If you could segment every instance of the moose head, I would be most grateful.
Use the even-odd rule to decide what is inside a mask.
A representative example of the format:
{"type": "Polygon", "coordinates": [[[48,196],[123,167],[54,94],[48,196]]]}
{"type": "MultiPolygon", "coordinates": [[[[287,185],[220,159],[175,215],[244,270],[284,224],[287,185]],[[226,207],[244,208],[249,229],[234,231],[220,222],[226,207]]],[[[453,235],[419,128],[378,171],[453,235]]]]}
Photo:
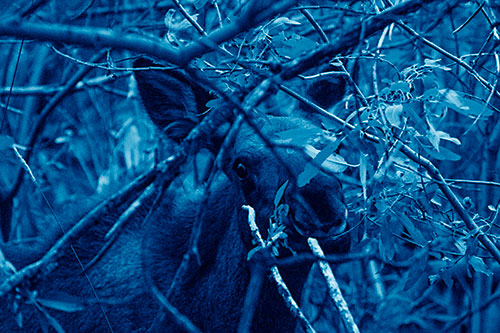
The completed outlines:
{"type": "MultiPolygon", "coordinates": [[[[296,130],[319,134],[321,130],[310,123],[296,118],[258,115],[251,125],[244,120],[237,129],[230,121],[219,124],[218,128],[203,140],[201,147],[190,157],[174,180],[166,186],[153,210],[144,223],[146,212],[137,213],[113,245],[109,247],[100,260],[83,274],[73,255],[68,253],[60,259],[58,268],[47,278],[42,279],[33,286],[39,299],[75,299],[83,306],[55,311],[44,309],[42,315],[48,314],[66,329],[80,331],[102,331],[108,324],[118,332],[149,328],[160,331],[180,331],[173,319],[158,311],[158,305],[150,290],[152,285],[179,311],[204,332],[231,332],[237,329],[243,310],[243,305],[251,275],[248,253],[255,247],[243,205],[251,205],[255,210],[257,224],[265,239],[279,234],[274,246],[280,256],[288,256],[305,250],[307,236],[318,236],[327,249],[345,251],[346,241],[339,246],[333,237],[346,229],[345,208],[340,182],[328,172],[322,171],[299,187],[296,180],[311,159],[304,151],[287,144],[286,134],[296,130]],[[177,276],[184,256],[195,245],[195,254],[181,277],[177,276]],[[193,242],[193,228],[198,228],[197,239],[193,242]]],[[[137,70],[135,76],[146,111],[159,130],[175,142],[180,143],[206,115],[206,105],[213,97],[200,85],[181,70],[137,70]]],[[[266,279],[262,287],[251,328],[254,332],[277,331],[292,331],[296,324],[272,280],[266,279]]],[[[104,244],[103,236],[113,223],[113,219],[103,219],[73,246],[84,264],[92,259],[104,244]]],[[[297,300],[308,273],[308,265],[279,267],[284,280],[297,300]]],[[[40,308],[25,304],[21,309],[27,329],[37,329],[40,308]]],[[[18,248],[5,246],[3,250],[13,263],[27,262],[18,248]]],[[[140,59],[133,65],[138,68],[154,66],[149,60],[140,59]]],[[[3,326],[15,328],[14,321],[2,318],[3,326]]],[[[311,140],[310,147],[323,144],[317,135],[311,140]]],[[[218,103],[218,108],[231,108],[230,104],[218,103]]]]}
{"type": "MultiPolygon", "coordinates": [[[[296,118],[260,115],[252,126],[244,122],[237,130],[237,135],[223,156],[220,170],[216,171],[205,192],[199,189],[203,186],[194,179],[194,173],[182,176],[172,183],[146,229],[144,243],[147,255],[144,266],[152,272],[153,281],[164,291],[168,290],[184,253],[188,250],[188,238],[196,219],[201,218],[201,229],[198,244],[199,263],[195,264],[190,276],[172,291],[172,303],[205,331],[234,331],[238,323],[249,278],[247,254],[254,247],[246,213],[241,205],[250,205],[256,210],[256,221],[262,234],[267,238],[271,218],[279,216],[286,235],[286,245],[278,251],[284,255],[305,249],[305,237],[319,235],[326,246],[337,245],[328,238],[343,232],[346,226],[346,210],[339,181],[330,174],[320,172],[305,185],[299,188],[295,181],[310,160],[302,151],[286,145],[273,146],[273,142],[286,142],[286,133],[297,131],[319,133],[319,129],[306,121],[296,118]],[[281,198],[276,198],[279,188],[285,191],[281,198]]],[[[211,98],[207,91],[179,71],[151,70],[137,72],[135,76],[147,111],[157,127],[173,140],[180,141],[200,122],[206,111],[205,103],[211,98]]],[[[296,326],[271,280],[265,281],[253,326],[254,331],[285,331],[296,326]]],[[[283,268],[284,277],[292,292],[299,297],[308,269],[303,267],[283,268]]],[[[205,143],[209,154],[217,155],[225,139],[229,140],[227,127],[221,126],[205,143]]],[[[139,67],[153,66],[146,60],[139,60],[135,65],[139,67]]],[[[219,107],[232,107],[222,103],[219,107]]]]}

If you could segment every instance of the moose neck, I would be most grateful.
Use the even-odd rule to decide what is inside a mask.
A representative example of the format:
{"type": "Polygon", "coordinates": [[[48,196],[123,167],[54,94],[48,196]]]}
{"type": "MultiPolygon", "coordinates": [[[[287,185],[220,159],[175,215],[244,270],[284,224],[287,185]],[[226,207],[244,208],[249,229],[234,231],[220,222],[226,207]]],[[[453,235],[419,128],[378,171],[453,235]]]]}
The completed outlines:
{"type": "MultiPolygon", "coordinates": [[[[194,322],[202,331],[211,332],[236,331],[242,314],[243,305],[250,277],[250,271],[246,255],[250,249],[242,239],[236,218],[236,207],[220,207],[214,211],[225,212],[224,216],[211,216],[202,222],[208,229],[203,228],[199,246],[201,267],[196,260],[192,260],[182,282],[172,289],[169,299],[175,307],[194,322]],[[218,221],[217,230],[211,229],[214,219],[218,221]],[[218,219],[229,216],[230,220],[222,221],[218,219]]],[[[163,230],[169,235],[174,233],[188,235],[185,239],[175,244],[170,241],[165,241],[166,234],[158,233],[149,236],[149,254],[163,253],[169,257],[169,264],[165,266],[165,258],[156,257],[150,265],[153,278],[165,295],[171,287],[172,280],[183,255],[188,249],[190,230],[193,221],[189,218],[183,223],[170,224],[176,228],[182,225],[183,230],[168,230],[169,226],[164,226],[163,230]],[[173,260],[174,252],[177,259],[173,260]]],[[[296,324],[279,293],[275,282],[267,277],[260,292],[252,326],[252,332],[279,331],[293,331],[296,324]]],[[[309,269],[303,267],[282,267],[281,272],[295,299],[300,299],[302,288],[309,269]]],[[[178,329],[170,322],[161,324],[166,331],[178,329]]],[[[173,213],[170,207],[169,213],[173,213]]],[[[213,202],[208,204],[217,205],[213,202]]]]}

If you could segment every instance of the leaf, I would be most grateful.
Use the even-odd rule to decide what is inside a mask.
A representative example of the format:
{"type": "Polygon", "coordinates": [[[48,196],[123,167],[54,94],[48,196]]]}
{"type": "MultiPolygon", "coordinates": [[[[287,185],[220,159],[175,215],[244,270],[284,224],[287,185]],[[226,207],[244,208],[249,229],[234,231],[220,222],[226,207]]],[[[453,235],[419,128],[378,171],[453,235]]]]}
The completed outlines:
{"type": "Polygon", "coordinates": [[[490,276],[494,274],[492,273],[484,262],[483,259],[477,256],[472,256],[469,258],[469,262],[476,272],[480,272],[488,276],[490,276]]]}
{"type": "Polygon", "coordinates": [[[390,124],[395,127],[400,128],[401,128],[401,118],[403,111],[403,107],[400,103],[399,105],[391,105],[386,107],[385,112],[386,117],[390,124]]]}
{"type": "Polygon", "coordinates": [[[404,286],[403,290],[406,291],[413,287],[418,280],[422,278],[422,277],[426,272],[428,252],[425,248],[420,251],[414,256],[413,255],[414,263],[408,273],[408,278],[404,286]]]}
{"type": "Polygon", "coordinates": [[[428,120],[428,130],[427,137],[432,146],[433,146],[435,150],[439,152],[439,146],[440,138],[438,134],[431,123],[428,120]]]}
{"type": "Polygon", "coordinates": [[[427,100],[441,103],[445,106],[463,115],[476,117],[481,116],[487,117],[493,114],[493,110],[487,104],[472,100],[467,94],[450,89],[438,89],[434,88],[426,91],[422,97],[427,100]]]}
{"type": "Polygon", "coordinates": [[[327,146],[317,153],[313,160],[307,163],[303,171],[298,175],[297,181],[297,185],[299,188],[304,186],[309,183],[311,179],[317,175],[320,171],[319,166],[323,164],[333,153],[337,148],[340,143],[340,140],[333,140],[328,143],[327,146]]]}
{"type": "Polygon", "coordinates": [[[428,130],[427,137],[434,148],[435,150],[439,152],[440,148],[440,140],[445,140],[453,143],[457,145],[461,145],[461,143],[459,139],[452,137],[449,133],[442,131],[436,130],[433,126],[431,122],[427,121],[429,129],[428,130]]]}
{"type": "Polygon", "coordinates": [[[49,315],[48,312],[44,312],[44,315],[48,321],[49,324],[54,328],[56,332],[60,333],[64,333],[65,331],[64,329],[55,318],[49,315]]]}
{"type": "MultiPolygon", "coordinates": [[[[354,167],[358,166],[348,164],[342,156],[335,154],[331,154],[321,165],[322,168],[327,170],[331,172],[338,173],[342,172],[349,166],[354,167]]],[[[321,151],[317,149],[310,145],[305,145],[305,153],[314,159],[317,155],[321,151]]]]}
{"type": "Polygon", "coordinates": [[[465,254],[467,250],[467,246],[466,243],[464,239],[457,239],[454,243],[455,247],[460,251],[458,252],[462,255],[466,255],[465,254]]]}
{"type": "Polygon", "coordinates": [[[394,242],[391,227],[390,229],[389,223],[390,219],[387,215],[382,224],[380,234],[380,238],[379,247],[380,255],[390,261],[394,258],[395,251],[394,246],[394,242]]]}
{"type": "Polygon", "coordinates": [[[414,223],[413,222],[409,217],[404,214],[401,214],[397,216],[398,219],[401,223],[406,229],[409,235],[413,241],[420,245],[424,245],[427,242],[420,230],[416,228],[414,223]]]}
{"type": "Polygon", "coordinates": [[[406,81],[399,81],[392,84],[391,83],[390,89],[393,91],[401,91],[407,93],[409,93],[411,89],[410,83],[406,81]]]}
{"type": "Polygon", "coordinates": [[[277,208],[282,198],[287,186],[289,182],[287,179],[280,187],[277,192],[274,199],[274,207],[277,208]]]}
{"type": "Polygon", "coordinates": [[[419,113],[420,111],[417,103],[408,103],[404,105],[405,116],[406,115],[407,116],[409,121],[413,126],[414,130],[421,134],[426,133],[427,129],[427,125],[425,120],[421,117],[419,113]]]}
{"type": "Polygon", "coordinates": [[[440,138],[438,132],[434,132],[434,134],[430,134],[430,132],[425,136],[415,136],[417,142],[432,158],[440,160],[446,160],[457,161],[461,159],[461,156],[444,147],[439,146],[439,152],[435,148],[436,141],[431,145],[426,143],[432,139],[438,141],[440,138]]]}
{"type": "Polygon", "coordinates": [[[430,285],[431,284],[432,284],[439,281],[440,280],[440,276],[436,274],[432,274],[434,275],[429,275],[428,277],[430,285]]]}
{"type": "Polygon", "coordinates": [[[300,55],[315,48],[317,44],[312,40],[306,37],[301,36],[297,34],[292,34],[289,36],[285,35],[285,33],[282,33],[277,36],[273,38],[273,45],[276,51],[282,56],[291,57],[295,57],[300,55]]]}
{"type": "Polygon", "coordinates": [[[297,21],[289,19],[290,18],[284,17],[279,17],[271,22],[267,27],[267,29],[271,34],[273,29],[274,30],[278,30],[278,31],[286,29],[286,26],[294,26],[301,25],[301,23],[297,21]]]}
{"type": "Polygon", "coordinates": [[[366,202],[367,196],[366,192],[367,193],[366,189],[367,181],[366,183],[367,177],[367,158],[368,154],[360,153],[360,166],[359,170],[360,174],[360,181],[362,186],[364,199],[366,202]]]}
{"type": "Polygon", "coordinates": [[[387,80],[387,83],[390,85],[381,90],[381,94],[384,95],[393,94],[391,93],[398,92],[409,93],[411,89],[410,83],[406,81],[403,81],[391,82],[387,80]]]}
{"type": "Polygon", "coordinates": [[[141,139],[138,128],[134,125],[131,125],[126,131],[124,135],[123,142],[123,147],[125,164],[127,169],[132,170],[139,166],[140,162],[141,162],[140,157],[142,152],[140,150],[140,145],[141,139]]]}
{"type": "Polygon", "coordinates": [[[457,92],[451,89],[440,89],[439,92],[443,98],[443,102],[449,107],[460,113],[467,114],[468,109],[470,108],[466,105],[465,105],[457,92]]]}
{"type": "Polygon", "coordinates": [[[468,96],[462,95],[463,97],[463,103],[469,107],[469,111],[470,111],[468,115],[473,116],[482,116],[487,117],[492,115],[493,113],[493,109],[486,104],[468,98],[468,96]]]}
{"type": "Polygon", "coordinates": [[[444,147],[440,147],[440,151],[436,152],[435,150],[427,149],[426,150],[432,158],[434,158],[440,160],[444,160],[457,161],[461,159],[461,156],[444,147]]]}
{"type": "Polygon", "coordinates": [[[308,127],[299,127],[295,128],[275,133],[280,138],[279,143],[288,143],[303,146],[306,144],[309,139],[316,136],[322,132],[322,130],[318,128],[308,127]]]}
{"type": "Polygon", "coordinates": [[[49,299],[37,298],[36,301],[45,307],[50,308],[61,311],[68,312],[74,312],[81,311],[85,309],[85,307],[83,303],[79,301],[77,297],[67,295],[60,295],[55,298],[49,299]]]}
{"type": "Polygon", "coordinates": [[[196,10],[198,10],[205,6],[206,4],[209,0],[195,0],[194,2],[194,6],[196,10]]]}
{"type": "Polygon", "coordinates": [[[448,141],[453,143],[457,145],[461,145],[461,141],[457,138],[451,137],[449,133],[442,131],[436,131],[437,135],[439,135],[440,139],[448,141]]]}
{"type": "MultiPolygon", "coordinates": [[[[65,331],[64,329],[55,318],[50,315],[43,307],[38,307],[38,308],[43,315],[47,321],[47,323],[51,325],[57,333],[64,333],[65,331]]],[[[45,329],[42,331],[48,331],[46,326],[45,329]]]]}
{"type": "Polygon", "coordinates": [[[440,59],[430,59],[426,58],[425,60],[424,58],[424,65],[425,67],[438,68],[445,71],[451,71],[451,68],[445,66],[438,63],[442,60],[440,59]]]}

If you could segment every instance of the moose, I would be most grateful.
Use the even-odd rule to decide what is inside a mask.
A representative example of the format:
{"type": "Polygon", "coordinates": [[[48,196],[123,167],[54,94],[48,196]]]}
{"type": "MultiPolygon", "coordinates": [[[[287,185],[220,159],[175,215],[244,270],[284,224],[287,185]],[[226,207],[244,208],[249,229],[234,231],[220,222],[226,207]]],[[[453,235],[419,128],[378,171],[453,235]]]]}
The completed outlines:
{"type": "MultiPolygon", "coordinates": [[[[220,168],[213,167],[209,183],[206,175],[225,140],[229,126],[220,126],[187,161],[174,179],[162,192],[154,208],[137,210],[114,242],[97,262],[83,272],[71,250],[59,259],[57,267],[48,275],[34,279],[22,290],[31,290],[15,313],[23,315],[22,328],[16,322],[12,307],[13,293],[1,300],[0,331],[39,331],[59,325],[65,330],[83,332],[112,330],[124,332],[150,329],[163,332],[177,332],[183,330],[166,313],[151,290],[151,284],[182,314],[203,332],[233,332],[238,328],[251,275],[248,253],[256,247],[248,223],[248,213],[241,207],[248,204],[256,210],[256,222],[264,238],[268,237],[271,217],[276,215],[275,195],[280,188],[285,188],[279,204],[289,207],[282,221],[285,236],[278,252],[280,258],[307,251],[307,236],[317,236],[327,251],[345,252],[349,245],[344,236],[340,241],[334,237],[346,230],[346,209],[339,180],[324,169],[300,188],[293,180],[311,160],[303,150],[277,146],[272,148],[261,137],[277,140],[277,134],[299,128],[317,128],[311,122],[286,116],[259,115],[255,120],[259,132],[243,120],[232,143],[226,148],[220,168]],[[197,246],[197,259],[191,264],[185,277],[170,290],[184,256],[189,249],[193,226],[199,222],[200,231],[197,246]]],[[[214,96],[180,69],[151,69],[134,72],[145,109],[159,130],[176,143],[180,143],[206,114],[206,105],[214,96]]],[[[250,331],[261,332],[292,332],[297,325],[272,280],[266,277],[259,294],[250,331]]],[[[104,245],[103,236],[117,220],[118,213],[100,219],[72,245],[84,267],[104,245]]],[[[25,245],[2,244],[1,248],[6,257],[18,269],[39,259],[55,240],[55,235],[28,249],[25,245]]],[[[299,299],[310,265],[303,263],[279,267],[285,282],[295,299],[299,299]]],[[[146,58],[135,61],[134,67],[150,67],[155,64],[146,58]]],[[[218,103],[218,108],[231,108],[230,104],[218,103]]]]}

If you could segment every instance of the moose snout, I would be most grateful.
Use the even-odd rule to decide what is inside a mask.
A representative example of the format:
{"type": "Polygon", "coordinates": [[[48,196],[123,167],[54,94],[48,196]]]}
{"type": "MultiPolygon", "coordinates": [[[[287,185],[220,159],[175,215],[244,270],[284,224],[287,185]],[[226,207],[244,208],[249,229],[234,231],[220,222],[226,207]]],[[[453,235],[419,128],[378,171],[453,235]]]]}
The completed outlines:
{"type": "Polygon", "coordinates": [[[343,198],[340,187],[331,184],[331,179],[327,182],[321,178],[301,188],[299,188],[294,197],[295,204],[295,208],[293,212],[293,225],[298,232],[304,236],[309,237],[316,237],[321,239],[338,235],[346,230],[347,220],[347,210],[343,198]]]}

